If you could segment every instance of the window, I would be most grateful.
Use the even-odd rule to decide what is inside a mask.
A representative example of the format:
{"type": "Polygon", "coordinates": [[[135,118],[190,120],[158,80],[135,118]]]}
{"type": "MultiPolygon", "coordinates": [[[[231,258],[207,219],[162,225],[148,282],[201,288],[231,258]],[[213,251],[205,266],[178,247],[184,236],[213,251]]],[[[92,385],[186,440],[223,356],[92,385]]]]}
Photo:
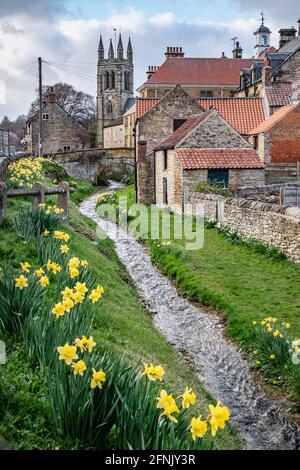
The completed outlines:
{"type": "Polygon", "coordinates": [[[208,171],[208,183],[210,183],[223,188],[228,187],[229,177],[229,170],[227,169],[211,169],[209,170],[208,171]]]}
{"type": "Polygon", "coordinates": [[[259,149],[258,148],[258,135],[256,135],[254,136],[253,145],[255,150],[259,149]]]}
{"type": "Polygon", "coordinates": [[[168,150],[164,150],[163,152],[164,162],[164,170],[167,170],[168,168],[168,150]]]}
{"type": "Polygon", "coordinates": [[[213,96],[213,94],[211,90],[202,90],[201,93],[201,97],[204,98],[208,98],[213,96]]]}
{"type": "Polygon", "coordinates": [[[263,46],[267,46],[268,44],[268,39],[267,35],[262,35],[261,38],[261,45],[263,46]]]}
{"type": "Polygon", "coordinates": [[[180,127],[186,122],[186,119],[173,119],[173,131],[175,131],[180,127]]]}
{"type": "Polygon", "coordinates": [[[124,87],[126,91],[130,91],[130,74],[129,72],[125,72],[124,75],[124,87]]]}
{"type": "Polygon", "coordinates": [[[168,204],[168,193],[167,182],[167,178],[163,178],[163,204],[168,204]]]}
{"type": "Polygon", "coordinates": [[[113,70],[111,73],[111,89],[115,89],[115,73],[113,70]]]}
{"type": "Polygon", "coordinates": [[[63,151],[66,152],[71,150],[71,147],[69,146],[63,146],[63,151]]]}
{"type": "Polygon", "coordinates": [[[45,121],[49,120],[49,114],[47,113],[43,113],[42,116],[42,120],[45,121]]]}
{"type": "Polygon", "coordinates": [[[107,104],[106,109],[108,114],[112,114],[113,112],[113,106],[111,101],[110,100],[107,104]]]}
{"type": "Polygon", "coordinates": [[[109,87],[109,74],[108,70],[105,74],[105,89],[108,89],[109,87]]]}

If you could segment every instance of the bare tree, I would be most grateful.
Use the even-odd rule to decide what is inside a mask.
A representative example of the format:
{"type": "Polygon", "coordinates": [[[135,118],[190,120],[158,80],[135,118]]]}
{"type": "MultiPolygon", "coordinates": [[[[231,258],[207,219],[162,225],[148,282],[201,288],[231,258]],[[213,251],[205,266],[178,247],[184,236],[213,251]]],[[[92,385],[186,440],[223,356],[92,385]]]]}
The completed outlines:
{"type": "MultiPolygon", "coordinates": [[[[95,99],[90,95],[81,91],[77,91],[72,85],[60,82],[53,86],[57,102],[65,111],[77,121],[81,123],[84,127],[89,128],[96,118],[96,108],[95,99]]],[[[28,115],[30,116],[39,110],[39,106],[38,97],[31,105],[28,115]]],[[[46,102],[47,87],[46,87],[43,93],[43,98],[46,102]]]]}

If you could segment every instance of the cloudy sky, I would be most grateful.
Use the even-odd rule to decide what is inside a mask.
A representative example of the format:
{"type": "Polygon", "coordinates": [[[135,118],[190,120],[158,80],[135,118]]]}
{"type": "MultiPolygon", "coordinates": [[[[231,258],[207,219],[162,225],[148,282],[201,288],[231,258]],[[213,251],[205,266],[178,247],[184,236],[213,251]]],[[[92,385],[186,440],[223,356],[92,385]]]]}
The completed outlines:
{"type": "Polygon", "coordinates": [[[300,15],[299,0],[121,0],[41,0],[0,0],[0,122],[5,114],[12,119],[27,112],[30,103],[35,96],[38,82],[37,57],[41,56],[45,62],[43,66],[43,76],[44,84],[51,84],[57,81],[65,81],[93,95],[96,91],[96,73],[97,51],[100,30],[103,36],[106,48],[114,27],[122,32],[126,44],[130,34],[134,48],[135,78],[136,87],[145,80],[145,71],[148,65],[159,65],[163,60],[166,46],[182,46],[187,56],[220,57],[223,50],[229,58],[232,50],[232,37],[237,35],[244,50],[244,57],[251,57],[254,52],[254,40],[253,31],[258,27],[261,10],[266,14],[266,24],[272,29],[272,45],[278,46],[278,30],[282,27],[296,26],[300,15]]]}

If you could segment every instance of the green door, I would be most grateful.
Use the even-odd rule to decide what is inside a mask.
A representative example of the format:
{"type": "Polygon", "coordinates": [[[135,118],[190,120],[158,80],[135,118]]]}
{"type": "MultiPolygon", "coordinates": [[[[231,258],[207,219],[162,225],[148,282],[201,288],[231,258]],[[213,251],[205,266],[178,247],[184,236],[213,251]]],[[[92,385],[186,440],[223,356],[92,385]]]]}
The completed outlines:
{"type": "Polygon", "coordinates": [[[211,169],[209,170],[208,171],[208,182],[217,186],[224,188],[228,187],[229,179],[229,170],[227,169],[211,169]]]}

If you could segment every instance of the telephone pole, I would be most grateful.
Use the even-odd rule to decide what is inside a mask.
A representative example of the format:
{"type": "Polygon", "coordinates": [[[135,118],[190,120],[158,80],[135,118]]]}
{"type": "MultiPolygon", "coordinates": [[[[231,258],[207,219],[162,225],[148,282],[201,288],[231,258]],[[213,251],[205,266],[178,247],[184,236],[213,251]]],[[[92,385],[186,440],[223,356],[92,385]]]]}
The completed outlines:
{"type": "Polygon", "coordinates": [[[38,149],[39,157],[43,157],[43,143],[42,122],[43,124],[42,117],[43,100],[42,91],[42,58],[40,57],[38,58],[39,76],[39,130],[38,149]]]}

